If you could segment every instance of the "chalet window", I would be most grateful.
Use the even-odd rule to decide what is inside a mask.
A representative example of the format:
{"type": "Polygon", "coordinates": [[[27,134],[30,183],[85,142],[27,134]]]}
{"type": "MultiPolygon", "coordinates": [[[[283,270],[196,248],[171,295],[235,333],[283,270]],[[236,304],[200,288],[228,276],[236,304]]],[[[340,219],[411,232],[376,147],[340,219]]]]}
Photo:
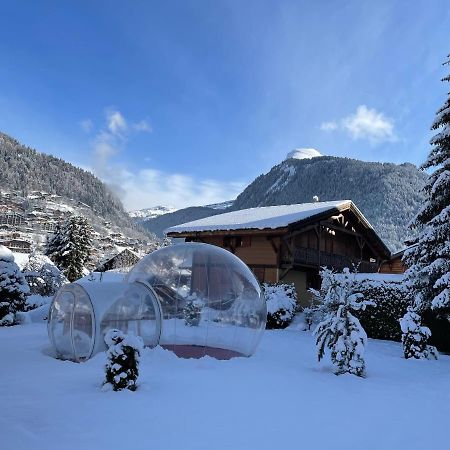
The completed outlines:
{"type": "Polygon", "coordinates": [[[251,236],[237,236],[233,237],[229,236],[225,236],[223,240],[223,246],[226,248],[248,247],[251,245],[251,236]]]}

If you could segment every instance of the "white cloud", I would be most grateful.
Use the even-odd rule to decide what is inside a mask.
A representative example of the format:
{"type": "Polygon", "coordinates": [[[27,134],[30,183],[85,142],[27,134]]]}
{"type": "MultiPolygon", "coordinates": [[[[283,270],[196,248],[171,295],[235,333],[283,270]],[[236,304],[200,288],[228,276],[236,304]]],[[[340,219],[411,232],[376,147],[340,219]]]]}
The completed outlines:
{"type": "MultiPolygon", "coordinates": [[[[125,146],[128,137],[131,132],[148,132],[152,130],[149,124],[145,119],[132,124],[130,128],[127,121],[121,112],[114,108],[109,108],[105,110],[105,127],[97,132],[93,139],[92,144],[94,156],[94,166],[98,175],[101,176],[109,171],[108,165],[110,158],[119,153],[121,149],[125,146]]],[[[83,128],[90,131],[93,129],[93,123],[89,118],[79,123],[83,128]]]]}
{"type": "Polygon", "coordinates": [[[79,124],[81,128],[84,132],[89,133],[93,130],[93,123],[91,119],[84,119],[80,121],[79,124]]]}
{"type": "Polygon", "coordinates": [[[385,117],[383,113],[378,112],[374,109],[370,109],[363,105],[359,105],[355,114],[349,116],[343,120],[343,127],[349,132],[353,139],[367,139],[375,143],[379,142],[395,140],[394,125],[392,119],[385,117]]]}
{"type": "Polygon", "coordinates": [[[132,125],[133,129],[139,132],[152,132],[152,128],[150,124],[145,120],[142,120],[132,125]]]}
{"type": "MultiPolygon", "coordinates": [[[[179,173],[169,173],[149,168],[135,171],[131,171],[123,165],[114,164],[114,156],[126,148],[128,138],[132,132],[151,132],[151,125],[145,120],[128,123],[124,116],[116,109],[106,109],[106,121],[104,129],[98,131],[92,141],[94,159],[93,166],[94,173],[111,186],[120,197],[126,209],[130,210],[159,205],[172,205],[179,208],[209,204],[234,199],[244,188],[245,184],[241,182],[226,182],[210,179],[197,179],[191,176],[179,173]]],[[[150,162],[149,157],[144,157],[142,161],[150,162]]]]}
{"type": "Polygon", "coordinates": [[[119,110],[110,109],[106,111],[107,119],[107,126],[110,132],[115,135],[119,135],[126,132],[128,128],[127,122],[119,110]]]}
{"type": "Polygon", "coordinates": [[[97,167],[106,165],[109,159],[119,151],[120,143],[116,137],[110,133],[106,131],[100,131],[95,137],[93,142],[93,146],[95,159],[95,164],[97,167]]]}
{"type": "Polygon", "coordinates": [[[328,122],[325,122],[320,125],[320,129],[324,131],[333,131],[337,129],[338,128],[338,124],[336,122],[332,121],[328,122]]]}
{"type": "Polygon", "coordinates": [[[152,169],[145,169],[133,172],[116,168],[105,181],[110,181],[112,186],[120,196],[126,209],[130,210],[159,205],[172,205],[178,208],[216,203],[236,198],[246,185],[241,182],[226,182],[210,179],[197,179],[191,176],[179,173],[169,173],[152,169]]]}
{"type": "Polygon", "coordinates": [[[362,139],[366,139],[372,144],[376,144],[384,142],[392,142],[398,140],[394,130],[394,121],[386,116],[381,112],[369,108],[365,105],[359,105],[355,113],[348,116],[337,122],[335,121],[325,122],[321,124],[320,128],[325,131],[334,131],[339,129],[349,134],[351,138],[355,140],[362,139]]]}

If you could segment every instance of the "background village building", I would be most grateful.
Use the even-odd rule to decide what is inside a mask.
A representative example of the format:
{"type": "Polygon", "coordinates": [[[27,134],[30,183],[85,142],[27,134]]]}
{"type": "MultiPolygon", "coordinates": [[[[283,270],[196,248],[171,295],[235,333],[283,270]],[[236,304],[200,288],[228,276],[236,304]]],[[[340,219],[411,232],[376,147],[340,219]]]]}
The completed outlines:
{"type": "Polygon", "coordinates": [[[13,252],[22,253],[31,253],[32,249],[32,242],[28,241],[29,240],[19,239],[20,238],[14,239],[15,238],[11,239],[0,239],[0,245],[2,245],[6,247],[13,252]]]}
{"type": "Polygon", "coordinates": [[[126,248],[119,253],[102,262],[95,270],[97,272],[104,272],[109,270],[118,269],[129,268],[135,265],[140,259],[140,258],[137,254],[126,248]]]}
{"type": "Polygon", "coordinates": [[[305,302],[309,300],[308,288],[318,288],[320,284],[319,270],[323,265],[338,270],[355,265],[359,272],[378,272],[384,262],[390,260],[389,250],[357,207],[349,200],[335,201],[251,208],[218,215],[172,227],[167,230],[167,235],[172,238],[182,238],[186,241],[204,242],[225,248],[240,257],[253,271],[260,282],[294,282],[301,302],[305,302]]]}

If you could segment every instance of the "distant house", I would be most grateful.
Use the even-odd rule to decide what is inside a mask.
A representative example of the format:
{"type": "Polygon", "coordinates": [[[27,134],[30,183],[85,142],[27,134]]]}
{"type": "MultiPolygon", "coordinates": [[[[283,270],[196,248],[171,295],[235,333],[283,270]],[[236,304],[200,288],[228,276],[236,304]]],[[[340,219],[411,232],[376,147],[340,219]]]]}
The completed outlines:
{"type": "Polygon", "coordinates": [[[23,253],[31,253],[32,247],[32,243],[26,240],[12,238],[14,239],[10,239],[0,240],[0,244],[5,246],[11,250],[12,252],[23,253]]]}
{"type": "Polygon", "coordinates": [[[135,253],[128,249],[124,249],[119,253],[108,259],[99,264],[95,271],[99,272],[103,272],[114,269],[128,268],[136,264],[140,260],[139,256],[135,253]]]}
{"type": "Polygon", "coordinates": [[[390,251],[357,207],[348,200],[253,208],[221,214],[172,227],[166,230],[167,236],[174,238],[182,238],[186,241],[204,242],[225,248],[240,257],[252,270],[260,282],[294,282],[302,301],[309,297],[307,290],[312,287],[317,288],[320,284],[319,270],[323,265],[338,270],[355,265],[360,272],[377,272],[385,260],[390,260],[390,251]]]}
{"type": "Polygon", "coordinates": [[[15,226],[22,225],[24,222],[24,217],[23,215],[13,211],[7,211],[9,212],[0,213],[0,224],[12,225],[15,226]]]}

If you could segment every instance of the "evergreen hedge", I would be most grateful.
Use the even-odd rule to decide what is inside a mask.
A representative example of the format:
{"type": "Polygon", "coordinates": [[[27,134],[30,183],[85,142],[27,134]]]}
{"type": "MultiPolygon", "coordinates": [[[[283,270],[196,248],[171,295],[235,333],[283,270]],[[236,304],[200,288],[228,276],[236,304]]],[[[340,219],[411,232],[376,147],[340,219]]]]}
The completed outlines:
{"type": "Polygon", "coordinates": [[[359,319],[368,336],[372,338],[399,341],[401,341],[401,331],[399,321],[407,311],[408,303],[407,295],[402,283],[391,281],[378,281],[366,279],[358,282],[359,286],[358,291],[362,293],[365,299],[374,301],[375,306],[367,306],[365,310],[355,313],[359,319]]]}

